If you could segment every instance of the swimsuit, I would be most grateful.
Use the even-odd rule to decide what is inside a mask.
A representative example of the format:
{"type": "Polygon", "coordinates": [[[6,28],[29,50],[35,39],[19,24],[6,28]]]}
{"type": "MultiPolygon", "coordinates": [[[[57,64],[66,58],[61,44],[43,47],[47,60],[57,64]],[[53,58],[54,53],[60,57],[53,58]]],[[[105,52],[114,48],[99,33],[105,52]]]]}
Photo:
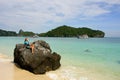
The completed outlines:
{"type": "Polygon", "coordinates": [[[25,47],[29,49],[30,47],[30,45],[28,41],[24,41],[24,45],[27,46],[25,47]]]}

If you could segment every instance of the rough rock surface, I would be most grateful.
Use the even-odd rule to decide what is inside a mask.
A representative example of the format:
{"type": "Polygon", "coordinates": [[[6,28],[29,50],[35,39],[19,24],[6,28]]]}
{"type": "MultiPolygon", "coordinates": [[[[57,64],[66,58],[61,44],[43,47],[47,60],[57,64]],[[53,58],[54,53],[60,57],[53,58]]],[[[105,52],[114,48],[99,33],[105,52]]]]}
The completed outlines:
{"type": "Polygon", "coordinates": [[[34,53],[31,52],[31,49],[26,49],[28,48],[24,47],[24,44],[17,44],[14,50],[14,62],[22,68],[30,71],[31,72],[35,73],[36,74],[43,74],[47,71],[54,70],[58,69],[61,65],[60,62],[61,56],[55,52],[52,53],[51,49],[49,45],[49,44],[44,41],[40,40],[33,42],[34,46],[35,46],[34,51],[34,53]]]}

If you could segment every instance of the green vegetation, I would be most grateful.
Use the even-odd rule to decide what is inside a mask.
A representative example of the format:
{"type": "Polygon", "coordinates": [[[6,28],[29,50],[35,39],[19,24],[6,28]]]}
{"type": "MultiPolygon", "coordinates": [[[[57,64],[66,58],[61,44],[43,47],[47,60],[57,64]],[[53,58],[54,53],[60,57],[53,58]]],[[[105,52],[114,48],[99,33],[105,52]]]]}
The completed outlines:
{"type": "Polygon", "coordinates": [[[43,33],[39,34],[39,36],[46,37],[76,37],[77,36],[86,34],[90,37],[104,37],[105,33],[99,30],[93,30],[89,28],[84,27],[80,28],[76,28],[64,25],[62,26],[60,26],[56,28],[51,30],[51,31],[46,32],[48,33],[43,33]]]}
{"type": "MultiPolygon", "coordinates": [[[[38,34],[40,35],[38,36],[45,37],[75,37],[79,36],[86,35],[89,37],[104,37],[105,33],[103,31],[97,30],[93,30],[89,28],[86,27],[78,28],[73,27],[64,25],[62,26],[60,26],[54,29],[52,29],[52,30],[45,33],[38,34]]],[[[20,29],[18,35],[16,32],[12,31],[8,31],[2,30],[0,28],[0,36],[29,36],[33,37],[35,34],[35,33],[27,31],[22,31],[24,30],[20,29]]]]}
{"type": "Polygon", "coordinates": [[[27,31],[23,31],[21,28],[18,34],[18,36],[31,36],[31,37],[35,35],[35,33],[27,31]]]}
{"type": "Polygon", "coordinates": [[[7,31],[0,29],[0,36],[17,36],[17,33],[13,31],[7,31]]]}
{"type": "Polygon", "coordinates": [[[18,34],[16,32],[12,31],[8,31],[0,29],[0,36],[34,36],[35,34],[35,33],[27,31],[24,31],[21,29],[18,34]]]}

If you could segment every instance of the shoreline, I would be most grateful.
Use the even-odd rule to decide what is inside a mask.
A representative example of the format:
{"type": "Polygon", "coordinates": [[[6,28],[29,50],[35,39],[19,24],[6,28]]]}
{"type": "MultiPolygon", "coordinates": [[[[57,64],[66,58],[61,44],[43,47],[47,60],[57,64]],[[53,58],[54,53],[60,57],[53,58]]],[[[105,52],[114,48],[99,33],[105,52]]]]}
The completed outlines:
{"type": "Polygon", "coordinates": [[[0,80],[53,80],[51,79],[45,74],[41,75],[40,73],[40,75],[36,75],[26,70],[19,68],[13,63],[13,59],[8,57],[9,56],[4,55],[0,53],[0,80]]]}
{"type": "Polygon", "coordinates": [[[85,68],[85,66],[80,66],[82,67],[77,66],[77,67],[73,65],[62,64],[62,65],[58,70],[54,71],[45,72],[47,73],[45,74],[39,74],[37,75],[32,73],[28,71],[17,67],[13,62],[13,58],[9,57],[6,55],[0,53],[0,80],[119,80],[119,77],[115,76],[111,76],[113,75],[111,73],[110,75],[108,71],[106,75],[106,73],[98,72],[99,71],[103,71],[99,69],[99,66],[97,72],[95,68],[95,70],[93,69],[85,68]]]}

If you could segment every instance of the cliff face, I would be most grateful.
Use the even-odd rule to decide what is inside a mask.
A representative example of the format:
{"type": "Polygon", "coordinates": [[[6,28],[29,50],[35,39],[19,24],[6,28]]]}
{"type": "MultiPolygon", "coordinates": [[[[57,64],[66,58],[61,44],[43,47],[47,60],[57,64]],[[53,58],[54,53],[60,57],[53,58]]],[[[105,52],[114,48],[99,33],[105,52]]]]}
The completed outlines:
{"type": "Polygon", "coordinates": [[[82,35],[87,34],[89,38],[90,37],[100,37],[100,38],[104,37],[105,33],[104,32],[99,30],[95,30],[88,28],[84,27],[80,28],[76,28],[64,25],[65,26],[61,26],[51,30],[51,31],[46,32],[48,33],[43,33],[39,35],[41,36],[54,37],[75,37],[79,35],[82,35]]]}

